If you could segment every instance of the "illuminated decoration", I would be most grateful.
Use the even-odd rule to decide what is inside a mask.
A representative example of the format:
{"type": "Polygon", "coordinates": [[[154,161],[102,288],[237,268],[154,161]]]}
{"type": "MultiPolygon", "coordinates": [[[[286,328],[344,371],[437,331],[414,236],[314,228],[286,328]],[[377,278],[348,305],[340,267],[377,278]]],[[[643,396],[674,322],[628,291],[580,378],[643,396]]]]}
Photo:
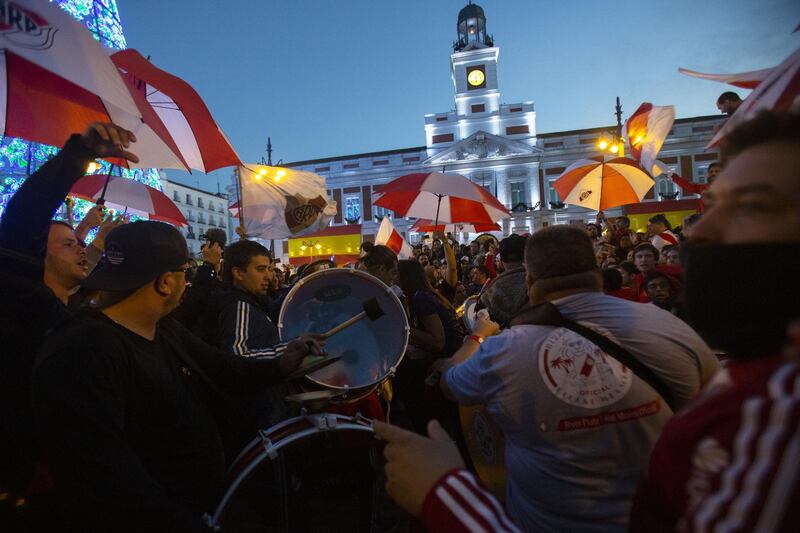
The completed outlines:
{"type": "MultiPolygon", "coordinates": [[[[24,180],[58,152],[57,148],[37,143],[32,143],[18,138],[0,137],[0,215],[1,217],[9,200],[22,184],[24,180]]],[[[122,49],[127,47],[122,30],[116,0],[51,0],[88,28],[95,39],[107,48],[122,49]]],[[[155,169],[121,169],[115,166],[114,173],[139,181],[157,189],[162,190],[159,172],[155,169]]],[[[73,221],[78,222],[93,204],[78,198],[73,209],[73,221]]],[[[86,173],[98,174],[109,173],[110,165],[107,161],[98,160],[95,168],[86,173]]],[[[56,218],[64,218],[65,213],[61,210],[56,218]]]]}

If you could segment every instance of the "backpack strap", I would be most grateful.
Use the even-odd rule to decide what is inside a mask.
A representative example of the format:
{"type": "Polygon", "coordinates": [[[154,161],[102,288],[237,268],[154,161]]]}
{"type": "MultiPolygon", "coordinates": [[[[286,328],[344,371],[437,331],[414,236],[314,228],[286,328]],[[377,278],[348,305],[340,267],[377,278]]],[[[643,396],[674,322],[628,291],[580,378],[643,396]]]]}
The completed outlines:
{"type": "Polygon", "coordinates": [[[577,322],[563,316],[555,305],[549,302],[525,308],[512,319],[509,325],[540,325],[566,328],[572,330],[593,343],[609,355],[628,368],[637,376],[648,384],[658,393],[674,412],[677,410],[671,390],[658,375],[624,348],[598,332],[577,322]]]}

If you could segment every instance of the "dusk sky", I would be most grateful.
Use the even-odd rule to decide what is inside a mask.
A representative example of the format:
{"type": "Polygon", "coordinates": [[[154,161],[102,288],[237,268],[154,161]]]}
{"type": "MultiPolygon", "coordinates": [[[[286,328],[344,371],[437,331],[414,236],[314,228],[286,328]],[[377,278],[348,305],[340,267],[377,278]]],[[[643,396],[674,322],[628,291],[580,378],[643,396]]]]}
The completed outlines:
{"type": "MultiPolygon", "coordinates": [[[[128,46],[139,50],[157,65],[185,79],[196,88],[244,161],[259,161],[271,136],[274,147],[273,160],[286,162],[424,145],[423,114],[446,111],[454,106],[449,64],[457,16],[467,0],[224,0],[117,0],[128,46]]],[[[609,1],[483,0],[488,29],[500,51],[498,73],[502,102],[535,101],[538,133],[611,125],[615,95],[621,97],[626,118],[642,101],[675,105],[678,118],[714,114],[716,97],[728,87],[678,74],[679,67],[720,74],[775,66],[800,45],[800,33],[791,33],[800,23],[800,3],[795,0],[609,1]]],[[[207,176],[168,171],[169,178],[210,189],[229,181],[230,168],[207,176]]]]}

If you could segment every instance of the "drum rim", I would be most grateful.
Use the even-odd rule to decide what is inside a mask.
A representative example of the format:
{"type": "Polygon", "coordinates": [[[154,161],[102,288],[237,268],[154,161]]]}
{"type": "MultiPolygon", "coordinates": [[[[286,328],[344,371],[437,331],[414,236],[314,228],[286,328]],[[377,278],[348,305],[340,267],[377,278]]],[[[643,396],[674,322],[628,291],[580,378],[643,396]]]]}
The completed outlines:
{"type": "Polygon", "coordinates": [[[363,278],[376,284],[383,289],[386,295],[387,293],[401,311],[404,330],[402,351],[397,360],[381,378],[372,382],[353,387],[347,386],[335,386],[313,378],[309,375],[305,375],[306,379],[322,387],[339,391],[350,392],[362,391],[378,385],[393,376],[404,357],[409,344],[410,328],[404,307],[392,289],[376,277],[364,271],[348,268],[331,268],[316,272],[298,281],[287,294],[279,314],[277,327],[281,340],[285,342],[282,335],[286,306],[291,299],[302,286],[319,277],[337,272],[363,278]]]}
{"type": "Polygon", "coordinates": [[[237,459],[242,458],[246,452],[259,445],[263,448],[239,473],[227,487],[219,503],[214,509],[213,515],[206,513],[204,517],[207,526],[217,531],[220,526],[220,521],[226,510],[231,499],[238,489],[249,477],[252,472],[268,458],[273,459],[272,455],[287,446],[312,434],[343,430],[359,431],[374,434],[374,429],[371,423],[364,417],[343,415],[336,413],[316,413],[290,418],[259,432],[258,436],[245,446],[237,459]],[[309,425],[274,442],[270,441],[269,436],[280,430],[297,423],[304,423],[309,425]],[[337,422],[332,426],[327,426],[327,422],[333,419],[337,422]]]}

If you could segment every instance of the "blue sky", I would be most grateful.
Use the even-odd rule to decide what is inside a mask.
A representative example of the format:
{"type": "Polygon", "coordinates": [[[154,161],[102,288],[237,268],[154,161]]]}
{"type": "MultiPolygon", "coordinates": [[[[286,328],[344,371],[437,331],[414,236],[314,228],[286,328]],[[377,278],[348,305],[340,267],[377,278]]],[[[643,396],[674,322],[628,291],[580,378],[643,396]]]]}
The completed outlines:
{"type": "MultiPolygon", "coordinates": [[[[185,79],[197,89],[243,159],[256,162],[264,153],[268,135],[274,144],[273,160],[292,161],[424,145],[423,115],[454,107],[449,61],[458,12],[467,0],[117,0],[128,45],[151,57],[155,64],[185,79]]],[[[679,66],[707,72],[734,72],[774,66],[800,45],[800,33],[791,33],[800,23],[800,2],[789,0],[671,0],[665,1],[483,0],[488,29],[500,48],[499,83],[503,102],[535,101],[538,133],[611,125],[614,97],[620,95],[626,116],[643,101],[676,105],[678,118],[716,113],[715,100],[726,86],[683,76],[676,71],[679,66]]],[[[169,178],[210,189],[227,184],[231,171],[225,168],[209,176],[168,171],[169,178]]]]}

